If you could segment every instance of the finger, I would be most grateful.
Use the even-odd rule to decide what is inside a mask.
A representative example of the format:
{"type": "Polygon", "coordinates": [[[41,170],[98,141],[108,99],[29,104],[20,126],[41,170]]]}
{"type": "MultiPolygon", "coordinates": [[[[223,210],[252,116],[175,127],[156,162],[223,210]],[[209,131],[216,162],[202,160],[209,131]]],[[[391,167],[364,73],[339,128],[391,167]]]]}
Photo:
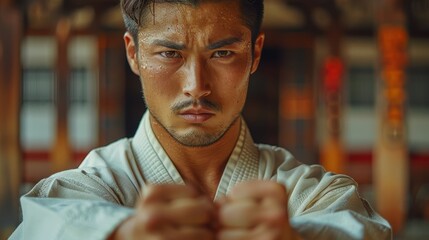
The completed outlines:
{"type": "Polygon", "coordinates": [[[265,226],[259,226],[251,231],[249,239],[292,239],[290,238],[285,238],[282,233],[283,232],[283,228],[272,228],[265,226]]]}
{"type": "Polygon", "coordinates": [[[277,199],[273,198],[265,198],[260,204],[260,208],[258,212],[259,214],[257,218],[256,218],[259,225],[262,224],[266,225],[270,227],[275,227],[284,226],[285,224],[289,225],[289,217],[288,212],[287,203],[283,202],[281,202],[277,199]]]}
{"type": "Polygon", "coordinates": [[[271,227],[278,227],[288,223],[287,205],[273,198],[267,198],[262,201],[252,201],[251,199],[230,201],[220,207],[218,215],[219,223],[222,227],[235,228],[252,228],[261,225],[267,225],[271,227]]]}
{"type": "Polygon", "coordinates": [[[272,239],[293,239],[291,238],[285,238],[282,233],[282,229],[276,229],[268,228],[264,226],[259,226],[259,227],[252,229],[223,229],[217,233],[217,239],[220,240],[242,240],[244,239],[249,240],[272,239]]]}
{"type": "Polygon", "coordinates": [[[225,204],[221,207],[218,214],[219,223],[222,227],[233,228],[251,228],[257,224],[260,208],[257,202],[250,200],[235,200],[237,201],[232,201],[225,204]]]}
{"type": "Polygon", "coordinates": [[[161,229],[155,229],[149,230],[140,228],[131,233],[128,231],[125,239],[163,239],[176,240],[174,239],[180,240],[184,239],[191,240],[195,239],[196,240],[204,239],[211,240],[215,238],[215,234],[213,232],[210,228],[196,227],[181,227],[181,228],[169,226],[166,226],[161,229]]]}
{"type": "Polygon", "coordinates": [[[180,198],[193,198],[199,195],[197,191],[194,188],[184,185],[163,184],[165,185],[154,185],[146,187],[143,191],[143,203],[149,203],[168,202],[180,198]]]}
{"type": "Polygon", "coordinates": [[[168,208],[165,214],[168,214],[168,220],[172,222],[177,225],[208,225],[215,216],[215,207],[209,199],[205,197],[193,198],[195,199],[185,198],[179,199],[172,201],[168,208]]]}
{"type": "Polygon", "coordinates": [[[164,238],[161,239],[175,239],[180,240],[184,239],[189,240],[202,240],[200,239],[209,240],[215,239],[214,233],[209,228],[191,227],[184,227],[180,228],[174,228],[176,229],[170,231],[164,232],[164,238]]]}
{"type": "Polygon", "coordinates": [[[286,188],[282,185],[276,182],[270,181],[252,181],[248,182],[243,182],[235,186],[232,190],[228,197],[232,200],[252,198],[250,199],[261,200],[265,198],[273,198],[278,199],[282,202],[287,202],[287,197],[286,188]]]}
{"type": "Polygon", "coordinates": [[[199,226],[210,226],[212,219],[215,219],[215,208],[211,201],[204,197],[197,198],[183,198],[171,201],[171,202],[159,204],[152,204],[144,206],[136,211],[142,222],[142,226],[150,230],[155,229],[161,229],[165,227],[199,226]]]}
{"type": "Polygon", "coordinates": [[[249,231],[246,229],[221,229],[217,234],[216,239],[221,240],[236,240],[249,239],[249,231]]]}

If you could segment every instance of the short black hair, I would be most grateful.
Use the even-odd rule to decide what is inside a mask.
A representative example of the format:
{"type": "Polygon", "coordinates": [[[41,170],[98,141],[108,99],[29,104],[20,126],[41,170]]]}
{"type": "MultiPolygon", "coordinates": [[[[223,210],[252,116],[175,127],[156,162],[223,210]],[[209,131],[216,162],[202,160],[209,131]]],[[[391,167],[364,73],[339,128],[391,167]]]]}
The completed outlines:
{"type": "MultiPolygon", "coordinates": [[[[186,4],[196,6],[201,3],[211,1],[219,2],[221,0],[121,0],[120,5],[121,5],[122,13],[126,29],[133,36],[134,40],[137,40],[138,32],[139,28],[143,25],[142,18],[143,20],[144,15],[148,13],[154,5],[152,4],[159,3],[173,3],[186,4]]],[[[252,40],[252,46],[255,42],[258,35],[259,35],[263,17],[264,9],[264,5],[263,0],[225,0],[228,1],[239,1],[240,5],[241,17],[243,20],[245,25],[251,30],[252,40]]]]}

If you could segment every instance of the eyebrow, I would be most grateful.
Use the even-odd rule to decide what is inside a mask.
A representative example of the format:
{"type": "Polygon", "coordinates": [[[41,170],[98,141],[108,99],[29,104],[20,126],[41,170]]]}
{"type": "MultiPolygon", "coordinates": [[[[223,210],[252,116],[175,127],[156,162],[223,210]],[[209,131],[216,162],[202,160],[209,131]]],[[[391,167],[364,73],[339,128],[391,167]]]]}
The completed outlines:
{"type": "Polygon", "coordinates": [[[185,45],[183,44],[176,43],[168,40],[163,40],[157,39],[153,41],[152,44],[161,46],[176,50],[181,50],[185,49],[185,45]]]}
{"type": "MultiPolygon", "coordinates": [[[[226,46],[231,45],[238,42],[242,42],[242,39],[238,37],[233,37],[225,39],[209,44],[206,49],[212,50],[220,48],[226,46]]],[[[186,45],[178,43],[177,43],[167,40],[166,40],[157,39],[152,42],[152,44],[161,46],[176,50],[182,50],[186,48],[186,45]]]]}
{"type": "Polygon", "coordinates": [[[238,37],[231,37],[233,38],[229,38],[225,39],[212,43],[207,46],[207,49],[212,50],[226,46],[231,45],[238,42],[242,42],[242,39],[238,37]]]}

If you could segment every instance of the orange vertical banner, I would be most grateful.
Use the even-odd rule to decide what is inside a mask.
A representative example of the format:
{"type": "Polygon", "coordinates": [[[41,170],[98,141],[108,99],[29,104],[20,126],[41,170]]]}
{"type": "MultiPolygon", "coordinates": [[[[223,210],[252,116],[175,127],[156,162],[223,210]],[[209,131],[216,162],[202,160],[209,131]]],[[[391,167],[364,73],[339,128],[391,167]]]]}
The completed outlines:
{"type": "Polygon", "coordinates": [[[325,60],[322,73],[323,83],[323,94],[325,106],[325,126],[322,127],[326,130],[324,138],[321,144],[321,164],[329,171],[339,173],[343,173],[345,172],[343,147],[341,134],[342,116],[342,90],[344,70],[344,65],[342,59],[338,57],[330,57],[325,60]]]}
{"type": "Polygon", "coordinates": [[[344,63],[342,56],[342,41],[343,29],[338,15],[332,14],[333,20],[327,31],[327,44],[329,48],[329,53],[323,64],[321,76],[322,82],[322,92],[324,106],[323,111],[324,120],[322,128],[325,130],[320,147],[320,162],[327,170],[337,173],[345,173],[344,150],[342,135],[343,109],[343,93],[344,63]]]}
{"type": "Polygon", "coordinates": [[[398,8],[394,1],[385,1],[379,6],[380,14],[380,19],[378,29],[378,45],[380,55],[378,77],[377,111],[378,119],[378,137],[374,152],[374,166],[373,176],[376,195],[377,210],[391,223],[394,232],[400,231],[403,227],[407,213],[407,203],[409,170],[407,140],[407,135],[405,119],[406,109],[405,105],[406,97],[405,89],[408,36],[405,27],[405,19],[402,9],[398,8]]]}

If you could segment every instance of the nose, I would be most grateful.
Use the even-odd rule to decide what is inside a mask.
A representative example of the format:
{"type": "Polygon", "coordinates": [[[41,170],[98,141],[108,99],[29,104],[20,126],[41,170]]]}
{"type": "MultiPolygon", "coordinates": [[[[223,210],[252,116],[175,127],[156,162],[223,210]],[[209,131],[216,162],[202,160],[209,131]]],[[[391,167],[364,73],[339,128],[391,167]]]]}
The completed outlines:
{"type": "Polygon", "coordinates": [[[203,62],[199,60],[194,60],[189,63],[186,71],[184,83],[183,88],[183,92],[186,96],[191,97],[195,99],[199,99],[200,98],[205,97],[211,94],[210,82],[206,80],[210,77],[207,73],[206,68],[203,62]]]}

